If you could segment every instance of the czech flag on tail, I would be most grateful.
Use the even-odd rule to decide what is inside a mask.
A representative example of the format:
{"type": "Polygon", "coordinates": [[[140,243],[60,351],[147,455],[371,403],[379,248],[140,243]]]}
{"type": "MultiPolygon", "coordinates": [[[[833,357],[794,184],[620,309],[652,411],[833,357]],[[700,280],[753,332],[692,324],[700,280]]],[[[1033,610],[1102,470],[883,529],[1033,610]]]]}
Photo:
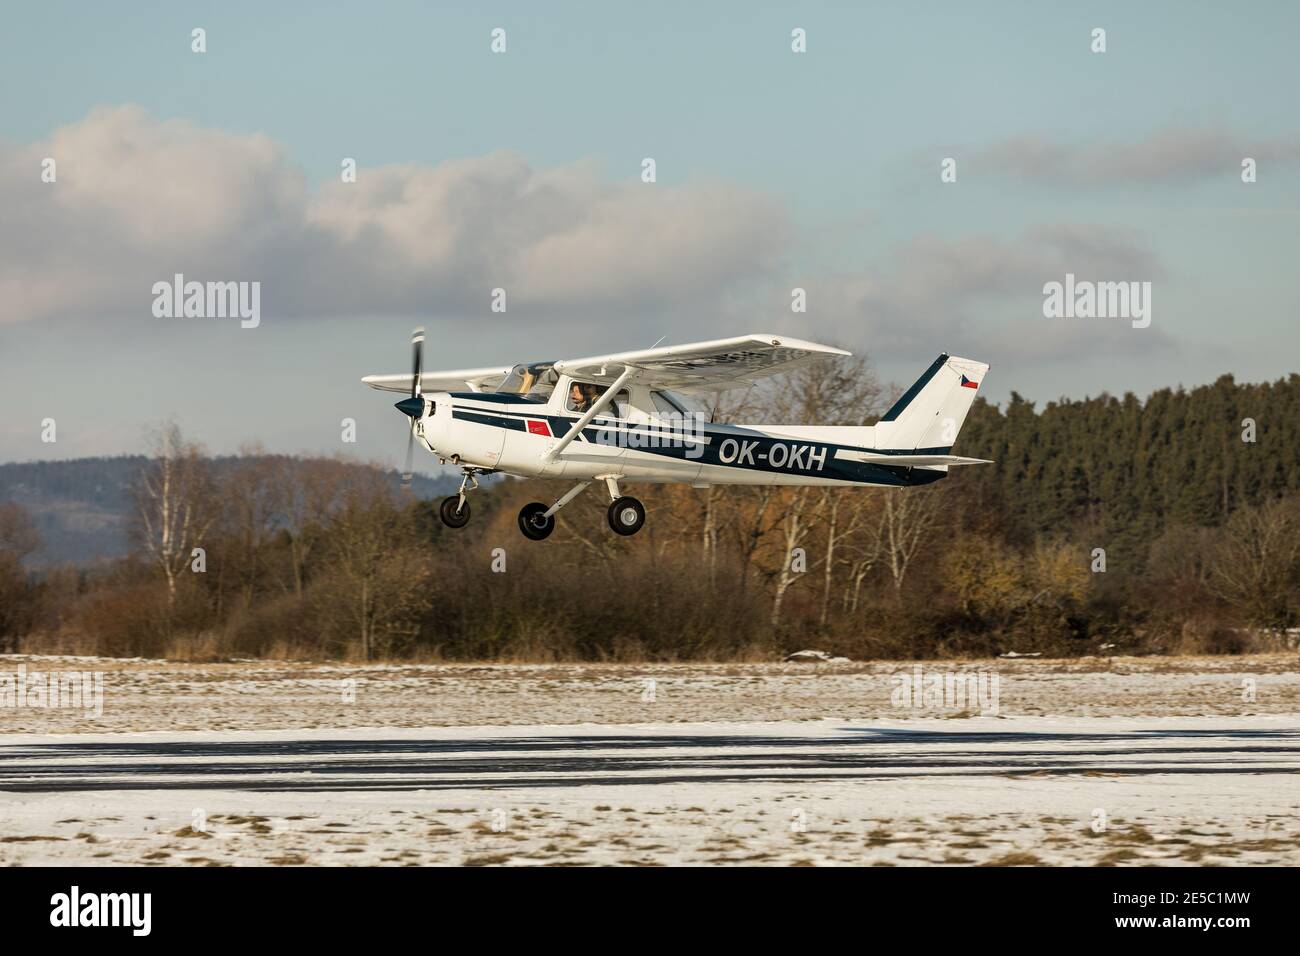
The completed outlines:
{"type": "Polygon", "coordinates": [[[960,383],[961,387],[967,388],[978,389],[979,383],[970,379],[963,374],[960,383]]]}

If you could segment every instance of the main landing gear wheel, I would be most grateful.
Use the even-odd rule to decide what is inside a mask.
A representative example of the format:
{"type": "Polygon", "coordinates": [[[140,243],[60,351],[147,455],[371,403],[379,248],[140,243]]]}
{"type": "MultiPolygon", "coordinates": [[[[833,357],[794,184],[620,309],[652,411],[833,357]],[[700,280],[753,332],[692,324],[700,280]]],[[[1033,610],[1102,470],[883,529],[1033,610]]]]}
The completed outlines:
{"type": "Polygon", "coordinates": [[[519,513],[518,522],[521,532],[528,538],[532,540],[543,540],[551,534],[555,526],[555,516],[544,516],[549,507],[537,501],[524,506],[519,513]]]}
{"type": "Polygon", "coordinates": [[[620,535],[629,536],[638,532],[642,527],[645,521],[645,508],[639,500],[630,496],[622,496],[611,502],[608,511],[608,520],[611,528],[620,535]]]}
{"type": "Polygon", "coordinates": [[[449,527],[458,529],[464,527],[470,519],[470,507],[467,500],[462,502],[459,494],[444,498],[439,507],[439,515],[443,523],[449,527]]]}

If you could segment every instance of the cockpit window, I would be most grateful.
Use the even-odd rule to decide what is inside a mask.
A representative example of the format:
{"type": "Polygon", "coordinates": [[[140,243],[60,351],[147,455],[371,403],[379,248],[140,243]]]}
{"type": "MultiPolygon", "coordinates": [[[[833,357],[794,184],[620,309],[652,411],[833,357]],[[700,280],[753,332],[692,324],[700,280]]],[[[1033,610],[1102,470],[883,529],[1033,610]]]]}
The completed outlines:
{"type": "MultiPolygon", "coordinates": [[[[607,386],[570,381],[565,408],[572,413],[584,414],[608,390],[607,386]]],[[[627,390],[622,390],[604,410],[601,414],[617,418],[626,418],[630,399],[627,390]]]]}
{"type": "Polygon", "coordinates": [[[552,391],[557,377],[552,362],[516,364],[495,391],[501,393],[524,395],[547,395],[552,391]]]}

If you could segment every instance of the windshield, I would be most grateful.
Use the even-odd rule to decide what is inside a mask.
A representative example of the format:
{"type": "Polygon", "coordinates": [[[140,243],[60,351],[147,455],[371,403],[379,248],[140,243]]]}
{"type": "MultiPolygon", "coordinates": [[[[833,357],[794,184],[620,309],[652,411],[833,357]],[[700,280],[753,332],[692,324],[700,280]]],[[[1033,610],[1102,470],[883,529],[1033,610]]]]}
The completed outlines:
{"type": "Polygon", "coordinates": [[[542,395],[551,393],[557,376],[553,370],[553,361],[515,365],[503,381],[495,390],[496,392],[523,395],[542,395]]]}

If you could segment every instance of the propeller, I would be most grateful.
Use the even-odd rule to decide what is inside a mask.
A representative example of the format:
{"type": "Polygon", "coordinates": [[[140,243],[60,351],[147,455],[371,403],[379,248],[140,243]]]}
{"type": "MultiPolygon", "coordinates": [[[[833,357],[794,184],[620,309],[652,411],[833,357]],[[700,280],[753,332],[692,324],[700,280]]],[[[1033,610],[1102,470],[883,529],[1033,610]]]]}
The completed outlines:
{"type": "Polygon", "coordinates": [[[411,419],[408,434],[408,441],[402,479],[404,485],[409,486],[413,476],[413,451],[415,430],[418,419],[423,415],[424,402],[421,396],[422,355],[425,331],[422,327],[414,330],[412,336],[412,359],[413,367],[411,393],[410,397],[394,404],[396,408],[411,419]]]}

